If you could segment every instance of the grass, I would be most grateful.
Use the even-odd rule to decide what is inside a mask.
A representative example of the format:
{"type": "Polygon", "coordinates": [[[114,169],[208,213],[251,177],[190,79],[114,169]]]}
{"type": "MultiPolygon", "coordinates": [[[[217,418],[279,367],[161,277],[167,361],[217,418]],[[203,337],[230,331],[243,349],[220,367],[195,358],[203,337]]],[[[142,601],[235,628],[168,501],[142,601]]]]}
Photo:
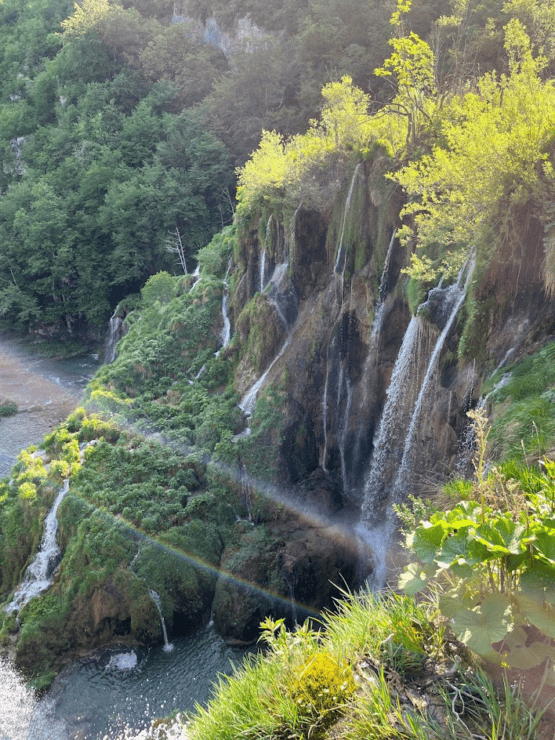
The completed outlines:
{"type": "Polygon", "coordinates": [[[490,679],[460,653],[440,625],[433,622],[427,607],[393,593],[377,594],[363,592],[342,602],[336,614],[324,616],[319,632],[305,625],[290,633],[285,631],[282,620],[263,622],[263,638],[270,646],[267,654],[249,658],[231,677],[220,677],[209,706],[205,708],[198,706],[187,728],[187,737],[193,740],[325,740],[475,740],[533,740],[542,714],[529,707],[518,690],[505,684],[498,692],[490,679]],[[318,666],[321,673],[316,682],[325,697],[332,695],[332,685],[337,695],[337,675],[343,680],[343,694],[333,699],[315,700],[307,710],[307,704],[296,700],[314,678],[314,670],[307,679],[307,666],[318,666]]]}
{"type": "MultiPolygon", "coordinates": [[[[555,435],[555,342],[550,342],[540,351],[512,368],[509,380],[490,396],[494,406],[491,418],[492,429],[490,434],[491,454],[495,459],[509,459],[526,460],[531,457],[537,459],[549,451],[555,435]]],[[[493,375],[489,384],[493,389],[507,371],[505,369],[493,375]]]]}

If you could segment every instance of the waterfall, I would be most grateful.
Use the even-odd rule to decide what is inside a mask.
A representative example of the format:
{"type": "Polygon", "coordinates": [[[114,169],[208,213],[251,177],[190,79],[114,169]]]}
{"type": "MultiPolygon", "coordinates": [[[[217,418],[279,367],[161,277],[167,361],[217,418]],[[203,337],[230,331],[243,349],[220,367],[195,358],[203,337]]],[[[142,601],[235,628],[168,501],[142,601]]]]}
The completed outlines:
{"type": "Polygon", "coordinates": [[[173,644],[169,643],[167,635],[166,627],[161,606],[161,601],[160,597],[158,593],[152,589],[149,589],[149,594],[151,598],[155,604],[160,617],[161,625],[163,634],[164,642],[164,651],[169,652],[173,651],[173,644]]]}
{"type": "Polygon", "coordinates": [[[389,276],[390,262],[397,230],[396,228],[393,232],[385,259],[378,291],[378,302],[376,306],[371,332],[371,339],[376,339],[380,334],[383,323],[385,308],[385,300],[387,296],[387,284],[389,276]]]}
{"type": "Polygon", "coordinates": [[[61,502],[69,490],[69,479],[66,479],[56,498],[52,507],[45,520],[45,528],[40,548],[33,561],[27,569],[22,583],[15,593],[12,600],[4,610],[9,613],[18,611],[34,597],[46,590],[52,582],[52,574],[58,562],[61,552],[56,540],[57,526],[58,528],[57,510],[61,502]]]}
{"type": "Polygon", "coordinates": [[[400,454],[400,450],[394,447],[397,429],[396,421],[402,423],[400,411],[404,403],[408,383],[415,360],[420,331],[420,319],[413,315],[405,333],[401,347],[395,363],[387,393],[387,397],[380,421],[374,444],[374,450],[370,470],[364,488],[364,500],[362,508],[362,522],[368,522],[373,518],[375,504],[386,498],[387,494],[387,468],[391,466],[391,459],[400,454]]]}
{"type": "Polygon", "coordinates": [[[324,391],[322,401],[322,417],[323,429],[324,445],[321,462],[321,466],[324,471],[327,471],[326,463],[327,453],[327,439],[328,433],[327,424],[328,402],[328,396],[329,374],[328,366],[329,362],[329,344],[328,346],[326,354],[325,376],[324,391]]]}
{"type": "Polygon", "coordinates": [[[222,331],[220,337],[222,344],[222,350],[229,344],[231,336],[231,326],[227,310],[228,300],[228,295],[227,290],[224,290],[222,301],[222,306],[223,326],[222,331]]]}
{"type": "Polygon", "coordinates": [[[349,423],[352,400],[352,387],[348,377],[345,377],[345,383],[347,396],[341,427],[339,431],[339,439],[338,443],[340,455],[340,459],[343,489],[343,493],[346,494],[349,492],[345,454],[347,435],[349,428],[349,423]]]}
{"type": "Polygon", "coordinates": [[[362,166],[360,162],[356,167],[352,178],[345,203],[341,234],[338,246],[336,260],[334,268],[334,272],[343,274],[345,269],[346,259],[345,251],[343,247],[343,243],[345,228],[350,207],[355,183],[362,166]]]}
{"type": "Polygon", "coordinates": [[[265,284],[264,279],[265,281],[266,261],[266,251],[267,250],[263,249],[260,256],[260,273],[259,278],[260,290],[261,294],[264,290],[265,284]]]}
{"type": "Polygon", "coordinates": [[[247,417],[248,416],[252,415],[254,408],[258,392],[263,384],[269,372],[282,356],[291,342],[292,334],[289,334],[280,351],[276,356],[263,374],[245,395],[239,404],[239,407],[247,417]]]}
{"type": "Polygon", "coordinates": [[[117,343],[121,337],[121,330],[123,322],[122,318],[115,314],[110,318],[108,332],[105,342],[104,351],[104,364],[111,364],[116,358],[117,354],[116,347],[117,343]]]}
{"type": "Polygon", "coordinates": [[[409,481],[411,471],[412,455],[417,426],[421,411],[423,401],[447,336],[460,309],[465,299],[467,289],[474,270],[474,260],[468,266],[468,272],[465,284],[461,286],[463,272],[467,265],[463,266],[455,285],[440,290],[444,290],[443,302],[444,310],[448,311],[448,317],[444,327],[435,344],[416,402],[405,441],[401,463],[395,484],[395,493],[402,496],[409,481]]]}
{"type": "Polygon", "coordinates": [[[364,489],[364,500],[362,508],[362,523],[368,528],[380,518],[379,506],[389,498],[397,499],[403,494],[410,479],[413,450],[417,427],[425,396],[447,336],[464,301],[467,289],[474,270],[474,259],[470,257],[460,271],[456,284],[445,288],[437,288],[430,292],[428,300],[421,305],[409,324],[395,364],[375,443],[371,465],[364,489]],[[444,326],[432,352],[410,416],[407,432],[401,447],[399,433],[405,427],[406,414],[402,413],[406,406],[413,367],[419,342],[421,323],[419,315],[425,307],[433,310],[435,319],[444,326]],[[461,286],[463,274],[467,271],[466,283],[461,286]]]}

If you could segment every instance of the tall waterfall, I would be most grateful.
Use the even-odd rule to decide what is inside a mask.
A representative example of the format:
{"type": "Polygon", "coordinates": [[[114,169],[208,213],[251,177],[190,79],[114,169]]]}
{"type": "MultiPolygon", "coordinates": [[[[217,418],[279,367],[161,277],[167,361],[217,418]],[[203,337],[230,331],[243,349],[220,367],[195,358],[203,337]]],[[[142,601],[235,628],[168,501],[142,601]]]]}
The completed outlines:
{"type": "Polygon", "coordinates": [[[222,307],[223,327],[221,332],[220,337],[222,344],[222,349],[224,349],[229,343],[231,336],[231,326],[227,310],[228,298],[228,293],[226,288],[223,294],[222,303],[222,307]]]}
{"type": "Polygon", "coordinates": [[[61,552],[56,540],[58,524],[57,515],[57,510],[61,502],[69,490],[69,479],[66,479],[55,500],[45,520],[45,528],[40,548],[33,561],[28,567],[23,580],[12,600],[5,609],[6,613],[18,611],[34,597],[38,596],[50,586],[52,579],[52,574],[58,562],[61,552]]]}
{"type": "Polygon", "coordinates": [[[110,364],[115,361],[117,355],[116,346],[122,334],[121,328],[122,330],[123,319],[115,314],[110,318],[108,332],[105,342],[104,349],[104,364],[110,364]]]}
{"type": "Polygon", "coordinates": [[[447,336],[464,301],[467,288],[473,273],[475,261],[469,258],[461,270],[456,283],[446,288],[437,288],[431,291],[427,301],[418,308],[417,315],[411,319],[395,364],[374,446],[374,451],[369,472],[365,482],[361,521],[368,529],[384,521],[386,514],[382,509],[384,504],[391,500],[397,500],[403,495],[409,482],[417,428],[424,400],[447,336]],[[415,369],[417,365],[417,350],[422,327],[422,320],[419,315],[432,305],[436,322],[443,327],[432,352],[422,382],[418,384],[418,393],[416,400],[412,401],[416,389],[410,392],[415,369]],[[465,272],[467,276],[463,286],[462,282],[465,272]]]}

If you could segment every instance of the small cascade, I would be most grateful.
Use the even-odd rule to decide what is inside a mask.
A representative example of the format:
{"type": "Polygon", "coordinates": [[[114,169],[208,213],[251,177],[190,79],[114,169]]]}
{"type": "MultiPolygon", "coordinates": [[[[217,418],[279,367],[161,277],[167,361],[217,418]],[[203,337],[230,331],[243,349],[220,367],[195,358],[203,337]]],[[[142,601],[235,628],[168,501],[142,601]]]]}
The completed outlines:
{"type": "Polygon", "coordinates": [[[56,537],[58,525],[57,510],[61,502],[69,490],[69,479],[66,479],[56,498],[52,507],[45,520],[45,528],[40,548],[33,561],[27,569],[23,581],[17,590],[12,600],[5,609],[6,612],[17,612],[32,599],[44,591],[51,585],[53,573],[58,563],[61,551],[56,541],[56,537]]]}
{"type": "Polygon", "coordinates": [[[193,290],[200,280],[200,267],[198,264],[197,266],[192,274],[192,277],[194,278],[193,285],[192,283],[189,293],[193,290]]]}
{"type": "Polygon", "coordinates": [[[266,251],[267,250],[263,249],[260,256],[259,280],[260,289],[260,293],[262,293],[266,284],[265,282],[266,264],[266,251]]]}
{"type": "Polygon", "coordinates": [[[360,162],[356,167],[352,178],[345,203],[342,228],[337,251],[337,255],[334,270],[337,273],[343,275],[345,270],[346,260],[346,256],[343,243],[345,228],[351,204],[355,184],[362,166],[360,162]]]}
{"type": "Polygon", "coordinates": [[[108,331],[104,347],[104,363],[107,364],[114,362],[117,356],[116,345],[122,335],[122,331],[123,319],[115,314],[110,318],[108,331]]]}
{"type": "Polygon", "coordinates": [[[393,233],[390,241],[383,268],[378,293],[378,302],[376,306],[374,318],[371,331],[371,339],[374,340],[379,336],[382,328],[385,310],[385,300],[387,296],[388,288],[388,282],[391,259],[397,228],[393,233]]]}
{"type": "Polygon", "coordinates": [[[160,597],[158,593],[152,589],[149,589],[149,594],[151,598],[155,604],[160,617],[164,641],[164,652],[171,652],[174,648],[173,644],[169,643],[167,635],[166,627],[161,606],[161,601],[160,597]]]}
{"type": "Polygon", "coordinates": [[[280,351],[276,356],[263,374],[245,395],[239,404],[239,407],[246,416],[251,416],[254,408],[258,392],[266,379],[267,376],[273,367],[279,360],[282,356],[291,342],[292,334],[289,334],[280,351]]]}
{"type": "Polygon", "coordinates": [[[206,369],[206,365],[203,365],[194,377],[195,381],[199,379],[206,369]]]}
{"type": "Polygon", "coordinates": [[[286,330],[290,329],[289,328],[289,324],[285,315],[278,301],[278,300],[272,298],[270,301],[274,307],[280,319],[286,330]]]}
{"type": "Polygon", "coordinates": [[[270,283],[278,289],[283,279],[287,273],[289,267],[289,263],[287,261],[276,265],[270,278],[268,281],[270,283]]]}
{"type": "Polygon", "coordinates": [[[225,349],[229,343],[231,338],[231,325],[227,309],[228,303],[228,292],[226,288],[223,294],[222,303],[222,307],[223,327],[221,332],[220,337],[222,344],[221,349],[225,349]]]}

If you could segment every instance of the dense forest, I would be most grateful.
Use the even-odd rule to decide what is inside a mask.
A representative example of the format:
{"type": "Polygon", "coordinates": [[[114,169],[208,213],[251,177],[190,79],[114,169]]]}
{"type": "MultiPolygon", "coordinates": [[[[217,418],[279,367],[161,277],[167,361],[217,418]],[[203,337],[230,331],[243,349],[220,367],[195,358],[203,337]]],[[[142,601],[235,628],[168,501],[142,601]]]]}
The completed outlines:
{"type": "MultiPolygon", "coordinates": [[[[259,143],[262,129],[289,135],[303,132],[322,107],[321,86],[347,75],[371,98],[371,107],[379,110],[395,93],[390,80],[373,74],[389,53],[387,41],[395,31],[389,22],[391,9],[375,0],[314,3],[227,3],[191,2],[177,8],[159,0],[128,5],[91,0],[73,8],[65,1],[29,5],[22,0],[5,0],[0,8],[1,38],[0,146],[2,153],[1,193],[0,315],[5,327],[49,333],[86,334],[102,327],[121,298],[137,291],[147,278],[161,269],[181,271],[170,249],[180,241],[189,267],[194,269],[196,251],[232,218],[235,190],[234,170],[259,143]],[[251,25],[242,34],[237,21],[246,17],[251,25]]],[[[489,3],[456,8],[457,17],[442,3],[416,3],[405,22],[422,37],[431,37],[436,55],[434,70],[440,95],[459,88],[476,73],[507,66],[501,28],[512,13],[530,20],[534,44],[549,56],[549,14],[545,5],[489,3]]]]}

